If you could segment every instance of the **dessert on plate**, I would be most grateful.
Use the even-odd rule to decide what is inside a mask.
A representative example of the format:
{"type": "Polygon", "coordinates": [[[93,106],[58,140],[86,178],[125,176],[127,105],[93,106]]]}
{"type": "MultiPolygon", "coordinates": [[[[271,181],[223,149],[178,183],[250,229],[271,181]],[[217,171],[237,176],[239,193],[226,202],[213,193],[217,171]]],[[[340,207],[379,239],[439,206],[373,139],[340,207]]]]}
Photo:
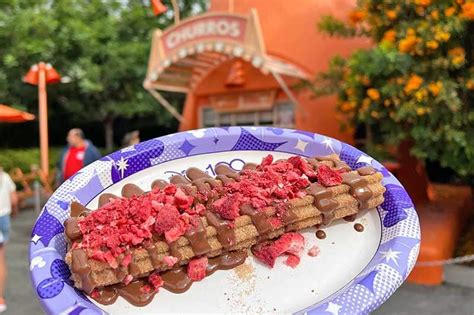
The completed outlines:
{"type": "Polygon", "coordinates": [[[68,243],[66,262],[71,268],[73,284],[100,303],[109,304],[121,296],[134,305],[141,306],[149,303],[160,287],[178,293],[186,291],[194,281],[198,281],[217,270],[230,269],[244,262],[250,250],[255,257],[268,266],[273,267],[278,256],[287,255],[286,264],[294,268],[298,265],[304,246],[304,237],[296,231],[306,228],[330,224],[334,220],[353,217],[360,211],[374,208],[383,203],[385,188],[382,184],[382,174],[369,166],[353,170],[335,155],[310,158],[297,156],[275,161],[270,154],[258,165],[247,163],[239,173],[223,164],[216,166],[216,176],[212,177],[197,168],[187,168],[186,176],[174,175],[169,181],[156,180],[148,193],[133,184],[125,184],[121,197],[105,193],[100,196],[98,209],[92,211],[77,203],[71,204],[71,217],[65,221],[65,232],[68,243]]]}

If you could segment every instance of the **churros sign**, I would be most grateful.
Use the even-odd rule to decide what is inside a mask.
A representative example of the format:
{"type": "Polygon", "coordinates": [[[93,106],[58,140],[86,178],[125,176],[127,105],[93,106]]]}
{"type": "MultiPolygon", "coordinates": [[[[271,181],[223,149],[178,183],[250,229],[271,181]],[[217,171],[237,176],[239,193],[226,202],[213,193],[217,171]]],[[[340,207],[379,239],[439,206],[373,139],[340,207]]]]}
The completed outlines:
{"type": "Polygon", "coordinates": [[[162,46],[165,54],[185,46],[191,42],[197,41],[208,40],[217,41],[217,40],[243,43],[244,41],[248,20],[246,17],[230,15],[213,15],[192,19],[187,21],[167,30],[162,37],[162,46]]]}

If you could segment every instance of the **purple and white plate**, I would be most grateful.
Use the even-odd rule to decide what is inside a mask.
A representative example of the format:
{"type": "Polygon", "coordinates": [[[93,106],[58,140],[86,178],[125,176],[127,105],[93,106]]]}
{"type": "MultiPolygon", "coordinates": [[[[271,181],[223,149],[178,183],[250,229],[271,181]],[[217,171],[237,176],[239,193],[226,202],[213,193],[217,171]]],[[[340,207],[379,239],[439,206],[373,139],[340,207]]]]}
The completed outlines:
{"type": "Polygon", "coordinates": [[[351,146],[331,138],[303,131],[265,127],[222,127],[196,130],[178,133],[154,139],[117,151],[86,167],[64,183],[46,203],[33,229],[30,244],[30,269],[33,286],[46,312],[53,314],[103,314],[210,313],[256,313],[367,314],[379,307],[405,280],[416,262],[419,249],[420,231],[417,214],[406,191],[393,175],[374,159],[351,146]],[[296,155],[309,157],[335,153],[353,168],[370,165],[382,172],[384,176],[383,183],[387,189],[384,203],[378,208],[359,214],[353,224],[341,220],[324,229],[327,235],[326,239],[320,240],[315,237],[314,228],[304,231],[307,249],[317,244],[321,253],[315,257],[303,255],[300,265],[293,269],[278,261],[273,269],[267,268],[250,256],[243,265],[233,270],[219,271],[194,285],[184,294],[174,294],[162,289],[150,304],[142,308],[134,307],[121,298],[109,307],[97,304],[72,286],[69,269],[64,260],[66,249],[63,222],[68,218],[71,202],[76,201],[93,209],[97,207],[98,195],[105,192],[117,194],[126,183],[134,183],[146,190],[156,178],[166,179],[192,166],[198,167],[213,175],[217,163],[225,163],[239,171],[245,162],[260,162],[265,155],[273,154],[276,159],[296,155]],[[365,228],[362,233],[354,230],[354,223],[361,223],[365,228]]]}

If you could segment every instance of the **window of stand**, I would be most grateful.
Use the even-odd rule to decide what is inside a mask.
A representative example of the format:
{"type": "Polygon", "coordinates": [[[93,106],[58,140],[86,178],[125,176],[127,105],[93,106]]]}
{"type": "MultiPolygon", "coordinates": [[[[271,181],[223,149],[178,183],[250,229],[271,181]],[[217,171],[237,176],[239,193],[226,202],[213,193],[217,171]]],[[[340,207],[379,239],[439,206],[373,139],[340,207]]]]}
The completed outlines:
{"type": "Polygon", "coordinates": [[[211,107],[203,107],[201,113],[201,127],[205,128],[208,127],[218,127],[246,125],[263,126],[276,126],[284,128],[293,128],[295,119],[294,106],[291,102],[278,102],[271,109],[254,111],[233,111],[221,112],[216,111],[211,107]]]}

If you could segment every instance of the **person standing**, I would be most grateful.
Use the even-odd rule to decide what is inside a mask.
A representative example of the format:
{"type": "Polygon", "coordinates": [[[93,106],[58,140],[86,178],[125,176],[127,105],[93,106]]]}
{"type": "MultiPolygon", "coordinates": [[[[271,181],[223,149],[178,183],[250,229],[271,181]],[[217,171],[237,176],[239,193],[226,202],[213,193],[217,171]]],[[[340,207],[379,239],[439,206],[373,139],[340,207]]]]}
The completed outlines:
{"type": "Polygon", "coordinates": [[[101,155],[97,148],[89,140],[85,139],[84,132],[78,128],[74,128],[69,131],[66,139],[68,143],[68,145],[63,151],[60,156],[58,168],[59,166],[58,179],[59,183],[63,182],[73,175],[82,168],[100,158],[101,158],[101,155]]]}
{"type": "Polygon", "coordinates": [[[0,313],[5,311],[7,308],[4,298],[4,292],[7,275],[7,269],[5,255],[5,247],[9,239],[10,229],[10,216],[15,216],[18,210],[18,200],[16,192],[16,187],[10,176],[0,167],[0,313]]]}
{"type": "Polygon", "coordinates": [[[141,140],[140,139],[140,134],[138,130],[134,130],[136,131],[129,132],[125,134],[122,141],[122,145],[123,147],[127,147],[133,145],[139,144],[141,140]]]}

